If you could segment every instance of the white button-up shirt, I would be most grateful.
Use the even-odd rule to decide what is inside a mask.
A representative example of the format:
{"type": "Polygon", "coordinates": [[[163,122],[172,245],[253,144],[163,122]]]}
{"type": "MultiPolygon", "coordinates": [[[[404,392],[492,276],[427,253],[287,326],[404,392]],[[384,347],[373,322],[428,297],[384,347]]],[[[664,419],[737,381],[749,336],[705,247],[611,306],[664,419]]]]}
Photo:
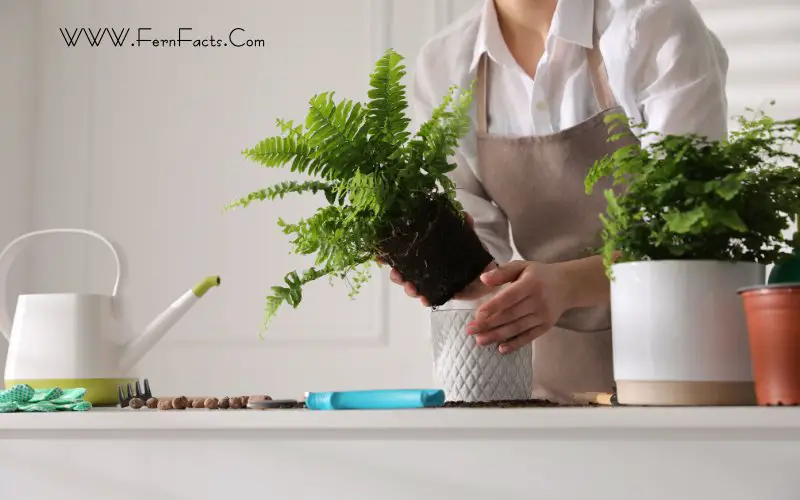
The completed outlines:
{"type": "MultiPolygon", "coordinates": [[[[489,97],[490,133],[513,136],[550,134],[575,125],[598,112],[587,66],[585,49],[593,47],[593,24],[597,25],[600,49],[615,99],[633,121],[647,124],[646,130],[670,134],[694,133],[714,139],[723,138],[727,132],[727,102],[725,90],[728,58],[718,39],[706,26],[690,0],[559,0],[545,44],[545,50],[533,78],[527,75],[512,56],[502,36],[493,0],[485,0],[426,43],[419,53],[410,90],[411,105],[417,124],[429,118],[451,85],[468,86],[475,78],[479,58],[485,51],[490,59],[492,80],[489,97]]],[[[459,200],[474,218],[476,231],[498,261],[507,262],[513,256],[506,217],[490,201],[459,189],[459,200]]],[[[460,169],[470,169],[476,177],[476,137],[473,105],[473,127],[462,141],[454,160],[460,169]]]]}

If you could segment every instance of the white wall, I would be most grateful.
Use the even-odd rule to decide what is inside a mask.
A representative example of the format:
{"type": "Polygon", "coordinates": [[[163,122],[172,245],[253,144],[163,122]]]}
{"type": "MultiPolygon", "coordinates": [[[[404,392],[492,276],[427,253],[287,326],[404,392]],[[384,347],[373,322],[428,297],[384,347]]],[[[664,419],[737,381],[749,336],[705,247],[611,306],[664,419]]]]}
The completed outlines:
{"type": "MultiPolygon", "coordinates": [[[[32,186],[36,151],[35,139],[36,121],[35,111],[39,92],[37,81],[39,47],[38,40],[38,10],[35,2],[13,1],[1,1],[0,6],[0,32],[3,36],[3,41],[0,45],[0,245],[4,245],[19,234],[29,230],[34,202],[32,186]]],[[[24,289],[27,259],[22,259],[11,271],[9,295],[13,297],[24,289]]],[[[7,343],[0,339],[0,371],[4,368],[7,343]]],[[[9,300],[6,307],[13,308],[16,300],[9,300]]]]}
{"type": "MultiPolygon", "coordinates": [[[[729,113],[733,116],[747,112],[746,108],[761,108],[777,119],[800,118],[800,2],[796,0],[762,0],[757,2],[744,0],[694,0],[708,25],[720,38],[727,50],[730,60],[728,83],[729,113]],[[770,100],[776,100],[774,107],[769,105],[770,100]]],[[[800,148],[794,148],[793,152],[800,153],[800,148]]],[[[793,224],[788,233],[796,230],[793,224]]],[[[767,273],[773,268],[769,265],[767,273]]]]}
{"type": "MultiPolygon", "coordinates": [[[[209,393],[264,391],[284,396],[300,396],[305,390],[337,388],[430,385],[427,315],[379,273],[355,302],[348,299],[343,285],[331,290],[325,282],[308,289],[302,310],[283,309],[264,341],[258,339],[265,293],[288,271],[308,262],[288,254],[288,240],[274,223],[280,215],[290,221],[311,212],[319,200],[296,198],[223,215],[220,208],[233,198],[287,176],[281,172],[268,172],[242,159],[238,151],[273,133],[275,117],[303,118],[308,98],[318,91],[335,90],[342,95],[363,98],[374,61],[390,43],[411,57],[435,26],[418,26],[419,12],[434,12],[433,4],[420,1],[391,6],[391,2],[350,0],[333,2],[141,2],[44,2],[41,14],[37,142],[43,145],[36,163],[34,227],[75,226],[91,228],[116,240],[126,252],[130,273],[125,289],[131,321],[138,328],[206,274],[221,274],[222,286],[208,295],[136,369],[160,392],[209,393]],[[65,46],[58,28],[79,26],[153,27],[153,32],[173,36],[177,27],[192,27],[196,33],[224,33],[235,27],[244,27],[250,37],[266,39],[265,48],[235,49],[152,48],[65,46]],[[392,36],[413,23],[415,36],[392,36]]],[[[29,282],[38,290],[109,291],[113,278],[111,261],[102,246],[70,236],[56,254],[50,244],[39,245],[29,282]]]]}
{"type": "MultiPolygon", "coordinates": [[[[379,274],[354,302],[347,299],[344,287],[309,286],[302,308],[284,309],[263,341],[257,339],[265,293],[284,273],[307,262],[288,253],[288,241],[275,224],[279,215],[291,220],[311,213],[317,200],[294,198],[223,215],[219,209],[233,198],[285,177],[281,172],[269,172],[243,160],[238,151],[273,133],[275,117],[302,118],[308,98],[317,91],[336,90],[340,95],[363,99],[374,60],[390,45],[405,55],[413,68],[414,55],[428,37],[470,6],[475,0],[197,1],[0,1],[0,28],[26,43],[0,45],[2,66],[21,70],[0,72],[2,182],[0,194],[0,242],[28,229],[71,225],[93,229],[115,239],[127,253],[130,273],[125,289],[130,320],[138,328],[204,275],[220,273],[223,281],[136,368],[140,375],[150,378],[157,393],[215,393],[266,391],[278,396],[297,397],[305,390],[429,385],[430,377],[426,312],[379,274]],[[250,37],[266,39],[264,49],[196,48],[66,47],[58,28],[81,26],[129,28],[152,27],[154,33],[175,37],[178,27],[192,27],[194,34],[220,34],[242,26],[250,37]]],[[[730,92],[731,114],[771,98],[778,99],[777,115],[800,115],[799,4],[794,0],[751,2],[727,0],[697,0],[697,5],[728,47],[731,57],[730,92]]],[[[101,246],[72,237],[37,246],[27,285],[39,291],[75,289],[108,292],[113,279],[111,261],[101,246]]]]}
{"type": "Polygon", "coordinates": [[[757,2],[744,0],[694,0],[709,26],[720,38],[727,50],[730,60],[728,84],[729,110],[732,115],[742,113],[746,107],[754,108],[761,106],[776,118],[781,119],[800,116],[800,34],[800,3],[796,0],[762,0],[757,2]],[[773,108],[766,104],[773,98],[777,101],[773,108]]]}

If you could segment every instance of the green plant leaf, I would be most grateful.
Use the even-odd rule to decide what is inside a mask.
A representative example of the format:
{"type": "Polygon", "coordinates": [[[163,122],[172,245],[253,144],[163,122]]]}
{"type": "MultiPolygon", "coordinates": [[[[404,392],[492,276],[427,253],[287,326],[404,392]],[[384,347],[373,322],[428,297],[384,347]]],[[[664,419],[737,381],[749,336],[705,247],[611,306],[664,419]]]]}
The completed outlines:
{"type": "MultiPolygon", "coordinates": [[[[618,262],[638,260],[682,259],[761,262],[767,264],[786,255],[800,237],[787,237],[790,219],[800,208],[800,156],[795,152],[800,144],[800,120],[776,121],[761,111],[749,110],[750,116],[738,116],[738,128],[732,128],[725,140],[712,140],[696,135],[663,135],[647,130],[647,125],[628,122],[632,129],[645,130],[636,135],[651,138],[646,148],[631,145],[619,148],[595,162],[584,180],[587,193],[602,178],[612,178],[616,186],[623,187],[618,193],[607,197],[607,208],[602,217],[603,255],[619,252],[618,262]]],[[[610,143],[626,132],[620,119],[606,116],[610,143]]]]}
{"type": "Polygon", "coordinates": [[[738,174],[731,174],[720,180],[707,181],[706,185],[710,186],[710,190],[714,192],[722,198],[727,201],[732,199],[741,191],[743,187],[742,183],[744,179],[744,175],[738,174]]]}
{"type": "Polygon", "coordinates": [[[705,214],[702,207],[697,207],[687,212],[673,212],[665,214],[664,217],[670,230],[679,234],[683,234],[697,231],[697,230],[703,223],[705,214]]]}
{"type": "Polygon", "coordinates": [[[747,226],[736,211],[730,209],[726,210],[721,210],[714,213],[712,220],[724,225],[733,230],[744,233],[748,231],[747,226]]]}

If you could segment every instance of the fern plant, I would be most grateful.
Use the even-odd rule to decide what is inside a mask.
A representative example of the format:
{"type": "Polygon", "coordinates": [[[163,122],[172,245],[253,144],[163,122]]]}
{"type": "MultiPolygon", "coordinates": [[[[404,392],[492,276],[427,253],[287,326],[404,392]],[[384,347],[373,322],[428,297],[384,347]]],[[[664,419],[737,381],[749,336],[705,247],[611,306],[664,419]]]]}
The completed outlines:
{"type": "MultiPolygon", "coordinates": [[[[348,99],[335,100],[333,91],[312,96],[304,123],[277,119],[280,135],[268,137],[242,152],[246,158],[266,168],[287,168],[294,173],[307,176],[309,180],[284,181],[253,192],[227,205],[226,210],[297,194],[324,194],[327,204],[308,217],[293,223],[277,220],[284,234],[291,236],[292,254],[315,255],[313,267],[285,274],[284,283],[273,287],[266,300],[264,329],[284,303],[295,308],[302,302],[304,285],[321,278],[342,279],[349,285],[350,297],[354,297],[371,275],[370,265],[379,257],[392,264],[398,264],[398,256],[386,250],[386,244],[399,237],[409,240],[404,251],[408,252],[429,234],[430,224],[415,232],[413,222],[427,216],[425,208],[444,203],[455,214],[461,214],[453,183],[447,174],[455,168],[450,159],[461,138],[469,129],[473,87],[461,91],[452,86],[427,121],[412,135],[408,116],[406,90],[402,80],[406,73],[402,56],[390,48],[376,63],[369,80],[368,100],[364,103],[348,99]]],[[[460,238],[477,238],[470,233],[460,238]]]]}
{"type": "MultiPolygon", "coordinates": [[[[749,116],[738,116],[739,130],[731,132],[726,140],[711,141],[697,135],[661,135],[654,132],[641,133],[638,137],[656,136],[647,148],[636,144],[625,145],[594,164],[586,179],[586,189],[589,193],[601,179],[611,175],[614,185],[624,189],[606,189],[607,210],[601,217],[603,224],[603,253],[608,275],[612,278],[611,267],[614,262],[675,259],[686,260],[750,261],[770,264],[790,254],[791,247],[798,243],[784,236],[792,219],[800,210],[800,156],[790,150],[800,144],[800,120],[777,121],[760,111],[749,110],[749,116]]],[[[613,142],[632,132],[620,130],[622,125],[630,125],[632,130],[644,128],[631,122],[623,115],[607,116],[613,142]]]]}

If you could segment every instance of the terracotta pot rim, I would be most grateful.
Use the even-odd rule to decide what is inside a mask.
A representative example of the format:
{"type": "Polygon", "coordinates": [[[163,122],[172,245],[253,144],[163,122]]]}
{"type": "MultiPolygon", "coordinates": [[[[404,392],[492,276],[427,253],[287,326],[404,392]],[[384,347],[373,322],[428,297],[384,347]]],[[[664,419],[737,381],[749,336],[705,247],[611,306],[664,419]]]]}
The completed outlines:
{"type": "Polygon", "coordinates": [[[758,294],[762,295],[767,294],[789,294],[800,293],[800,283],[776,283],[774,284],[764,284],[744,287],[737,290],[737,294],[742,295],[749,295],[758,294]]]}

